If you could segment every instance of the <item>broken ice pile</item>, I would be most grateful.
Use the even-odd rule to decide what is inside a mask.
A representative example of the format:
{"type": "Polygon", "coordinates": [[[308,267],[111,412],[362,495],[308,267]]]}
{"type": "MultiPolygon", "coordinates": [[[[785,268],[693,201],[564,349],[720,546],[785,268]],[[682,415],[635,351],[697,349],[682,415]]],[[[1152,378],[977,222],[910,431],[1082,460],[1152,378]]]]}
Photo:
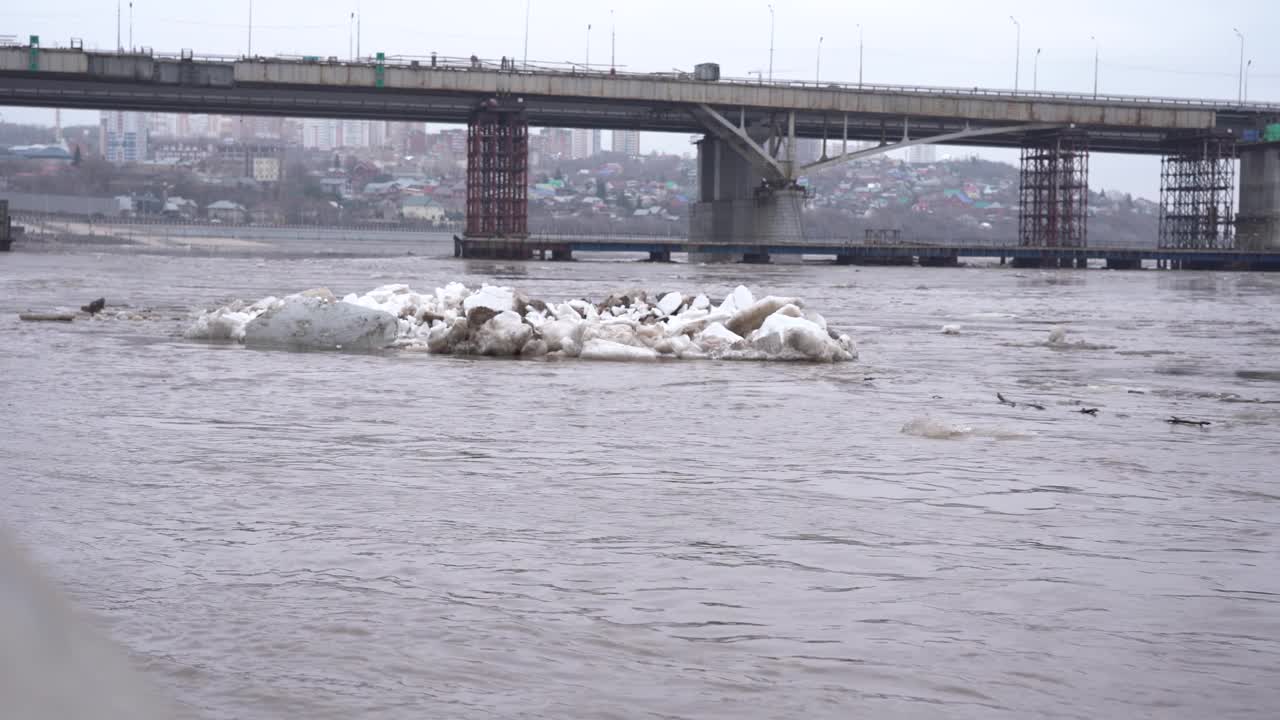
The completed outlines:
{"type": "Polygon", "coordinates": [[[279,298],[268,297],[251,304],[236,303],[200,314],[186,332],[187,338],[235,341],[249,346],[362,351],[397,348],[444,354],[534,357],[550,355],[592,360],[653,361],[665,358],[698,359],[849,361],[857,358],[856,344],[847,336],[831,331],[822,315],[804,309],[801,299],[769,296],[756,300],[750,290],[740,285],[717,306],[705,294],[689,295],[674,292],[652,297],[641,291],[614,294],[598,304],[579,299],[553,305],[527,297],[510,288],[486,285],[474,291],[457,282],[423,295],[404,285],[385,285],[362,295],[350,294],[340,300],[324,288],[279,298]]]}

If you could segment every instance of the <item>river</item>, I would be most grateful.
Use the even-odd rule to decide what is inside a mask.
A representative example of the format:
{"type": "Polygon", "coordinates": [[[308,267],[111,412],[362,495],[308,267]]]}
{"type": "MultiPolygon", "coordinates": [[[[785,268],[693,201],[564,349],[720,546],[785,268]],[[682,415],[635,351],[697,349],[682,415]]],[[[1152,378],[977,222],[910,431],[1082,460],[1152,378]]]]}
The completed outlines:
{"type": "Polygon", "coordinates": [[[1280,695],[1280,276],[1259,274],[656,264],[589,258],[575,263],[455,261],[444,243],[347,258],[247,252],[231,258],[77,249],[0,255],[0,366],[3,370],[0,521],[165,693],[198,718],[341,718],[1273,718],[1280,695]],[[796,295],[858,341],[860,361],[834,365],[689,361],[641,364],[261,351],[182,339],[193,311],[325,285],[339,295],[399,281],[425,291],[451,281],[504,283],[544,299],[601,298],[616,288],[699,291],[721,297],[741,282],[759,293],[796,295]],[[65,324],[20,323],[17,312],[80,305],[104,295],[108,317],[65,324]],[[1168,425],[1171,415],[1211,422],[1206,428],[1168,425]],[[1045,343],[1055,325],[1067,329],[1066,343],[1045,343]]]}

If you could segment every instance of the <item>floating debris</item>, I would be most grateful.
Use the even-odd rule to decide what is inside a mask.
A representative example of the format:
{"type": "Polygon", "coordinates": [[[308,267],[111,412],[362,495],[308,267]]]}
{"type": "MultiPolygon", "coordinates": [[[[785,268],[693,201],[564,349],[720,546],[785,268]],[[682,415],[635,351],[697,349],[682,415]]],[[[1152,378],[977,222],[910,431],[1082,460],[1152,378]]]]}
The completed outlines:
{"type": "Polygon", "coordinates": [[[72,322],[76,316],[74,313],[29,313],[19,313],[18,317],[21,321],[32,322],[72,322]]]}
{"type": "Polygon", "coordinates": [[[1041,404],[1032,402],[1025,402],[1021,403],[1010,400],[1004,397],[1001,393],[997,393],[997,398],[1000,404],[1015,408],[1020,407],[1026,407],[1042,411],[1047,410],[1045,406],[1041,404]]]}
{"type": "Polygon", "coordinates": [[[1209,427],[1212,423],[1209,421],[1202,421],[1186,419],[1174,416],[1166,420],[1166,422],[1172,425],[1190,426],[1197,427],[1209,427]]]}

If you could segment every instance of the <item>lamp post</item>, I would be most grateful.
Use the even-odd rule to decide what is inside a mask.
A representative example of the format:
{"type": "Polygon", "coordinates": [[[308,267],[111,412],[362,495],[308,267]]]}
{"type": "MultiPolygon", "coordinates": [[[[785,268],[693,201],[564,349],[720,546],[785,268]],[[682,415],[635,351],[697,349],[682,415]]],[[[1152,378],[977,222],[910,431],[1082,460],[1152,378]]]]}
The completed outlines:
{"type": "Polygon", "coordinates": [[[252,58],[252,35],[253,1],[249,0],[248,7],[249,14],[248,21],[247,55],[252,58]]]}
{"type": "Polygon", "coordinates": [[[588,23],[587,27],[586,48],[585,67],[585,71],[590,72],[590,42],[592,25],[588,23]]]}
{"type": "Polygon", "coordinates": [[[354,60],[354,23],[355,13],[350,11],[349,18],[349,60],[354,60]]]}
{"type": "Polygon", "coordinates": [[[1234,32],[1240,41],[1240,66],[1238,84],[1238,98],[1239,102],[1243,103],[1244,95],[1244,76],[1245,62],[1244,58],[1245,48],[1245,38],[1238,28],[1233,28],[1234,32]]]}
{"type": "Polygon", "coordinates": [[[121,5],[120,0],[117,0],[117,51],[118,53],[122,51],[121,36],[121,5]]]}
{"type": "Polygon", "coordinates": [[[768,76],[771,84],[773,80],[774,40],[775,38],[776,16],[774,8],[771,3],[768,7],[771,19],[770,23],[770,39],[769,62],[769,69],[768,76]]]}
{"type": "Polygon", "coordinates": [[[526,7],[525,28],[524,41],[523,64],[526,70],[528,69],[528,54],[529,36],[531,0],[526,0],[526,7]]]}
{"type": "Polygon", "coordinates": [[[1011,14],[1010,19],[1015,26],[1016,30],[1015,63],[1015,73],[1014,94],[1018,92],[1020,77],[1020,22],[1011,14]]]}
{"type": "Polygon", "coordinates": [[[818,41],[817,50],[817,55],[815,75],[815,84],[820,83],[821,57],[822,52],[823,36],[820,36],[818,41]]]}
{"type": "Polygon", "coordinates": [[[129,31],[130,53],[134,52],[133,31],[133,3],[132,0],[129,4],[129,31]]]}
{"type": "Polygon", "coordinates": [[[1037,48],[1033,65],[1033,92],[1038,92],[1038,61],[1043,48],[1037,48]]]}
{"type": "Polygon", "coordinates": [[[1094,99],[1096,100],[1098,95],[1099,59],[1100,61],[1100,47],[1096,37],[1091,35],[1091,39],[1095,45],[1094,81],[1093,94],[1094,99]]]}
{"type": "Polygon", "coordinates": [[[614,10],[610,9],[611,29],[611,71],[616,71],[616,24],[614,20],[614,10]]]}
{"type": "Polygon", "coordinates": [[[859,36],[859,49],[858,72],[858,83],[860,89],[863,82],[863,61],[864,57],[863,26],[859,23],[857,25],[859,36]]]}
{"type": "Polygon", "coordinates": [[[1248,99],[1248,82],[1249,74],[1253,61],[1252,59],[1247,61],[1245,68],[1243,87],[1243,101],[1241,102],[1247,103],[1248,99]]]}

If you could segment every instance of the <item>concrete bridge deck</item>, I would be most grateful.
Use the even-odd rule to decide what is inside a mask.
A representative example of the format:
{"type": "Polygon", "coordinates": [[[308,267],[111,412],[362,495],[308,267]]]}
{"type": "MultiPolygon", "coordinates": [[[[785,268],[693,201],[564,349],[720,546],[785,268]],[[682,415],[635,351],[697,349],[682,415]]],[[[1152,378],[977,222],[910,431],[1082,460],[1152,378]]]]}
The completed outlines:
{"type": "MultiPolygon", "coordinates": [[[[627,73],[575,67],[528,66],[475,59],[397,57],[349,62],[311,58],[243,58],[98,52],[25,46],[0,48],[0,104],[74,108],[330,117],[465,123],[479,101],[501,94],[523,99],[531,125],[702,133],[706,128],[691,112],[703,104],[747,125],[774,114],[794,112],[797,137],[881,141],[952,133],[965,128],[1048,124],[1088,129],[1093,150],[1156,154],[1168,132],[1216,129],[1243,132],[1280,116],[1280,103],[1237,103],[1229,101],[995,90],[976,88],[943,88],[836,83],[758,82],[736,79],[702,81],[683,73],[627,73]]],[[[1017,146],[1018,135],[996,135],[954,143],[993,146],[1017,146]]]]}
{"type": "Polygon", "coordinates": [[[1280,271],[1280,250],[1199,249],[1099,247],[1071,248],[966,243],[936,244],[855,244],[838,241],[815,241],[802,243],[746,244],[709,243],[669,238],[534,237],[526,239],[455,238],[455,256],[473,258],[571,260],[575,253],[608,253],[647,254],[652,261],[670,261],[673,254],[686,253],[699,256],[741,259],[747,262],[768,262],[771,258],[783,256],[827,256],[842,264],[946,266],[956,264],[963,259],[991,259],[1027,267],[1086,267],[1089,260],[1101,261],[1108,267],[1116,269],[1141,269],[1147,262],[1160,269],[1254,270],[1280,271]]]}

